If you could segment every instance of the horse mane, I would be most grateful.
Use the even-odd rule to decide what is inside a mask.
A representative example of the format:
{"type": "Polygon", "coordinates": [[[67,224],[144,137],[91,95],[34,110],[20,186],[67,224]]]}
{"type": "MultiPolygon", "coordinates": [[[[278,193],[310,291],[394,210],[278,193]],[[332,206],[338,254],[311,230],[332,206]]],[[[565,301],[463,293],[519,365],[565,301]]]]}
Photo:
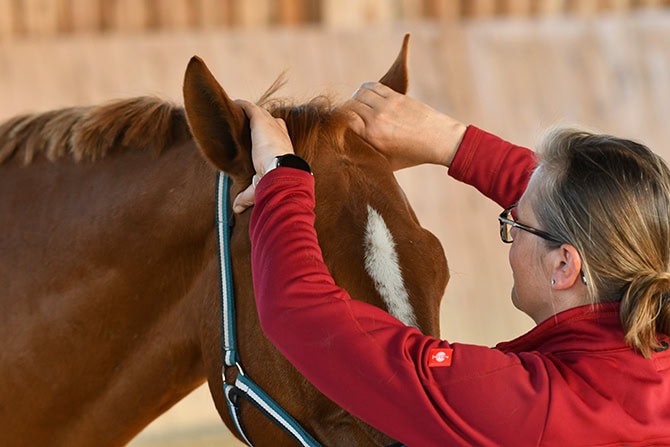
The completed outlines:
{"type": "MultiPolygon", "coordinates": [[[[0,164],[21,155],[25,164],[30,164],[37,155],[42,154],[52,162],[70,154],[75,161],[94,161],[104,158],[113,150],[134,148],[154,151],[158,155],[182,138],[190,136],[184,109],[166,101],[153,97],[144,96],[135,98],[119,100],[96,106],[73,107],[39,113],[20,115],[0,124],[0,164]]],[[[326,124],[329,131],[326,136],[335,140],[331,147],[341,147],[347,115],[337,110],[331,98],[327,96],[318,96],[303,104],[297,105],[287,100],[272,98],[286,82],[282,73],[257,102],[270,111],[273,115],[284,119],[293,136],[293,140],[302,142],[295,150],[308,158],[318,149],[317,138],[326,124]]]]}
{"type": "Polygon", "coordinates": [[[147,96],[120,100],[97,106],[73,107],[40,113],[22,115],[12,118],[0,125],[0,164],[14,157],[22,156],[24,164],[29,164],[37,154],[42,154],[52,162],[69,154],[77,161],[93,161],[103,158],[114,148],[144,148],[160,153],[188,131],[185,115],[183,109],[157,98],[147,96]]]}

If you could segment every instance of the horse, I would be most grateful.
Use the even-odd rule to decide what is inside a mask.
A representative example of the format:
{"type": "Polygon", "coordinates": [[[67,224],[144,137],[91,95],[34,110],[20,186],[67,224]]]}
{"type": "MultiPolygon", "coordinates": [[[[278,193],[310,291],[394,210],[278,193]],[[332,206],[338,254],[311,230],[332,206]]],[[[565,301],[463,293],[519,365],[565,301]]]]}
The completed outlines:
{"type": "MultiPolygon", "coordinates": [[[[206,380],[223,423],[235,432],[222,387],[240,372],[235,366],[222,369],[220,287],[215,220],[215,182],[218,171],[230,176],[229,200],[249,185],[254,174],[251,160],[249,123],[243,111],[227,94],[201,59],[193,56],[186,69],[183,88],[184,108],[153,97],[128,98],[93,106],[74,107],[11,118],[0,126],[0,353],[0,446],[123,446],[150,423],[206,380]]],[[[297,105],[264,96],[261,102],[272,114],[285,120],[297,153],[310,162],[316,181],[316,228],[325,260],[335,280],[355,297],[386,309],[404,305],[411,321],[426,334],[439,335],[439,305],[449,277],[446,259],[439,241],[421,226],[385,158],[347,127],[346,101],[338,105],[322,97],[297,105]],[[385,227],[397,259],[396,274],[405,295],[390,295],[365,259],[377,248],[368,227],[371,219],[385,227]]],[[[246,372],[322,445],[379,446],[394,441],[345,412],[312,387],[265,338],[258,323],[252,287],[248,227],[251,209],[233,217],[230,244],[240,358],[246,372]]],[[[295,441],[244,400],[239,415],[254,446],[293,446],[295,441]]],[[[399,55],[381,81],[400,92],[407,92],[407,35],[399,55]]]]}

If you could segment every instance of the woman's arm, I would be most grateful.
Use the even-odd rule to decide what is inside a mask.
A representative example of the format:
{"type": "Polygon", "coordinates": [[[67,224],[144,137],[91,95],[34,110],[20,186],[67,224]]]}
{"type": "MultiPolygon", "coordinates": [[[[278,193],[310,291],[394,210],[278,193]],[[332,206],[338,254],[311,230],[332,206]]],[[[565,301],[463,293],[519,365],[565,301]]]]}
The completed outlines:
{"type": "Polygon", "coordinates": [[[503,208],[517,202],[525,190],[531,174],[538,162],[534,152],[526,148],[514,145],[492,134],[486,132],[474,126],[468,126],[448,171],[449,175],[458,180],[475,187],[483,194],[497,203],[503,208]]]}

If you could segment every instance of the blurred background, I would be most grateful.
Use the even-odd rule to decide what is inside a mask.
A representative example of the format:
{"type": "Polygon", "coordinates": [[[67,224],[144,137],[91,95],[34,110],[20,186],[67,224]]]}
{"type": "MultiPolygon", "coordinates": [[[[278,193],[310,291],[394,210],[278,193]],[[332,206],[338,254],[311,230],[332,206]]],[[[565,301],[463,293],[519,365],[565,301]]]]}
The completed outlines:
{"type": "MultiPolygon", "coordinates": [[[[0,0],[0,121],[20,113],[100,102],[137,95],[156,95],[180,104],[183,73],[190,56],[201,55],[232,98],[257,99],[282,71],[287,70],[288,82],[279,95],[302,100],[325,92],[345,101],[363,81],[378,79],[393,62],[405,33],[410,31],[410,94],[465,122],[477,125],[516,143],[533,147],[548,127],[572,123],[644,142],[669,160],[670,72],[670,0],[89,0],[0,0]]],[[[449,261],[452,277],[442,305],[442,336],[450,340],[491,345],[520,335],[532,327],[531,320],[513,308],[509,299],[511,274],[507,261],[507,247],[500,242],[496,217],[500,210],[473,190],[446,177],[444,169],[426,166],[399,172],[398,177],[424,226],[440,237],[449,261]]],[[[131,446],[239,446],[219,420],[206,388],[202,387],[147,428],[131,446]]]]}

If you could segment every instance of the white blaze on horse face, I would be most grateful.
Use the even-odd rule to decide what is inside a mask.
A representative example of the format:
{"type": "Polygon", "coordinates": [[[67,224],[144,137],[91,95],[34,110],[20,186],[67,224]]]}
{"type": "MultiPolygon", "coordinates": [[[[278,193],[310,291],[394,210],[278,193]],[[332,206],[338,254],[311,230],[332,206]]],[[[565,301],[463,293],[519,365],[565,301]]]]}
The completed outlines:
{"type": "Polygon", "coordinates": [[[390,314],[394,316],[407,325],[412,326],[417,326],[413,309],[410,304],[400,268],[394,239],[382,216],[368,204],[368,219],[366,227],[364,240],[365,250],[365,269],[372,278],[378,292],[384,301],[390,314]]]}

